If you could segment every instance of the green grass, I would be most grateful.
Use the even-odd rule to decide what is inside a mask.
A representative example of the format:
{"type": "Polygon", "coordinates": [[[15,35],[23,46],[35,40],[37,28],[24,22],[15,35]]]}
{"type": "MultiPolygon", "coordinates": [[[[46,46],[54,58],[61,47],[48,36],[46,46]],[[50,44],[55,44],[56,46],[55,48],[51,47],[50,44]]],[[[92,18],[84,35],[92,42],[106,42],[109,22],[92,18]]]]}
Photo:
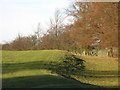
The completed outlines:
{"type": "Polygon", "coordinates": [[[116,87],[118,87],[118,58],[114,58],[103,56],[99,57],[95,56],[81,56],[78,58],[84,59],[86,61],[85,64],[86,68],[85,71],[81,72],[80,75],[73,76],[76,77],[77,80],[83,81],[83,82],[92,84],[96,85],[110,88],[111,86],[111,88],[116,87]]]}
{"type": "Polygon", "coordinates": [[[56,67],[52,67],[52,64],[54,64],[58,65],[59,67],[59,63],[61,63],[67,58],[65,58],[66,53],[65,51],[55,50],[40,50],[38,51],[2,51],[2,64],[3,62],[2,68],[3,72],[2,76],[3,84],[3,88],[79,88],[96,87],[100,86],[109,87],[116,87],[118,83],[117,81],[118,77],[117,79],[118,64],[116,59],[115,61],[115,58],[101,57],[81,56],[78,58],[85,60],[84,66],[85,64],[85,70],[83,71],[79,70],[78,72],[68,71],[69,70],[64,71],[64,69],[58,70],[57,66],[56,67]],[[61,76],[61,73],[65,74],[63,73],[69,74],[72,79],[61,76]],[[49,68],[54,68],[58,71],[54,72],[53,70],[55,69],[51,69],[49,68]],[[75,79],[77,80],[72,80],[75,79]]]}

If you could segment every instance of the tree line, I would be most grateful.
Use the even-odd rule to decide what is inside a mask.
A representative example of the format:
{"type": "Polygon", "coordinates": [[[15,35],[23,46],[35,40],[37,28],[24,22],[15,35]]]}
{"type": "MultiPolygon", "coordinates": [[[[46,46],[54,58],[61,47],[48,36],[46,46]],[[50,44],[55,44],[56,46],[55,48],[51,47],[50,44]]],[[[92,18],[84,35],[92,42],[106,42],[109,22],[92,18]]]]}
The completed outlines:
{"type": "Polygon", "coordinates": [[[2,47],[3,50],[41,50],[48,49],[46,50],[53,49],[65,50],[70,51],[81,52],[81,50],[85,49],[89,51],[90,50],[97,49],[114,48],[118,48],[118,3],[112,2],[73,2],[69,7],[69,8],[64,9],[64,13],[57,9],[55,12],[54,16],[55,17],[50,19],[50,23],[46,33],[44,34],[43,34],[39,24],[38,26],[38,30],[32,35],[27,36],[23,36],[19,34],[18,35],[16,38],[16,39],[9,43],[3,44],[2,47]],[[68,18],[68,17],[75,21],[71,22],[73,21],[68,21],[72,24],[65,24],[65,19],[68,18]]]}

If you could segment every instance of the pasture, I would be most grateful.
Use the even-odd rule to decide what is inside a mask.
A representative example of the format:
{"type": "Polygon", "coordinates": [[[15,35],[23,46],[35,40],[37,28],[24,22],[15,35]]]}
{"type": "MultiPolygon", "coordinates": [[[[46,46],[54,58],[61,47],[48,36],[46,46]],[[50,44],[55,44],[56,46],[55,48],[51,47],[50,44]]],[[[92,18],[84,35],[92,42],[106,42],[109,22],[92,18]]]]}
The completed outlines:
{"type": "MultiPolygon", "coordinates": [[[[2,87],[5,88],[85,88],[94,87],[92,88],[101,87],[117,87],[118,85],[118,63],[117,58],[90,56],[74,56],[79,60],[84,61],[84,63],[80,65],[84,65],[84,68],[82,69],[74,69],[72,68],[76,65],[75,61],[76,59],[74,58],[72,59],[75,59],[74,62],[65,63],[63,62],[67,60],[66,57],[67,54],[67,57],[73,57],[65,51],[57,50],[38,50],[34,51],[2,51],[2,87]],[[72,64],[75,63],[74,65],[72,64]]],[[[83,66],[79,66],[77,67],[81,67],[83,66]]]]}

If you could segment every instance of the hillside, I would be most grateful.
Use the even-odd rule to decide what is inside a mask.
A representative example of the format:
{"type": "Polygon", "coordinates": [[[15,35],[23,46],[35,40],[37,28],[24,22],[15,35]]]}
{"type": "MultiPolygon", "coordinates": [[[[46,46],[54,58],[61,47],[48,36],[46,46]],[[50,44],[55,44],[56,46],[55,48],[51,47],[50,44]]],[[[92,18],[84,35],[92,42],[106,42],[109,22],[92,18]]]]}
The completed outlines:
{"type": "MultiPolygon", "coordinates": [[[[66,56],[67,52],[58,50],[39,50],[37,51],[5,51],[1,52],[3,53],[3,63],[2,67],[3,71],[3,88],[48,88],[57,88],[55,87],[64,88],[76,88],[97,87],[101,86],[102,87],[116,87],[118,83],[117,70],[118,72],[118,64],[116,58],[97,57],[83,56],[76,57],[81,59],[78,60],[84,60],[84,70],[73,69],[75,70],[73,71],[72,72],[72,68],[74,68],[67,64],[63,63],[64,60],[66,60],[66,56]],[[67,65],[71,68],[69,68],[65,69],[60,67],[67,67],[67,65]],[[66,77],[64,74],[68,75],[70,77],[64,78],[66,77]]],[[[69,53],[68,56],[70,56],[71,57],[69,53]]],[[[72,62],[72,65],[74,66],[72,62]]]]}

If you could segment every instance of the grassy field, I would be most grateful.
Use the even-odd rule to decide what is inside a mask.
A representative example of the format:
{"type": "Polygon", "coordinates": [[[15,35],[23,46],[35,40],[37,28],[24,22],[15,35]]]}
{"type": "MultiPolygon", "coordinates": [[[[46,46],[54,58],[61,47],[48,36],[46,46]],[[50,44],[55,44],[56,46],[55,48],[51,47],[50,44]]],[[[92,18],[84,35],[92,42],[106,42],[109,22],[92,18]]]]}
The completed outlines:
{"type": "MultiPolygon", "coordinates": [[[[84,63],[85,69],[81,71],[81,70],[72,71],[69,67],[69,70],[65,70],[64,68],[58,68],[60,62],[61,64],[66,58],[66,52],[58,50],[42,50],[40,51],[3,51],[2,54],[2,63],[3,63],[2,67],[3,73],[2,71],[3,88],[82,88],[93,87],[95,88],[100,86],[103,87],[117,87],[118,83],[118,63],[116,59],[117,58],[100,57],[84,56],[79,56],[76,58],[80,58],[80,60],[84,60],[85,61],[84,63]],[[69,75],[70,76],[66,78],[62,76],[65,73],[69,75]],[[55,64],[54,65],[54,66],[51,65],[55,64]]],[[[65,66],[67,65],[63,64],[61,65],[65,66]]]]}
{"type": "Polygon", "coordinates": [[[76,79],[81,81],[85,81],[83,82],[88,83],[96,85],[110,88],[111,86],[111,88],[114,87],[112,88],[118,87],[118,76],[119,78],[118,73],[118,59],[116,58],[105,57],[89,56],[81,56],[78,58],[80,58],[86,61],[85,63],[86,69],[82,72],[80,72],[80,76],[78,75],[76,75],[76,79]]]}

